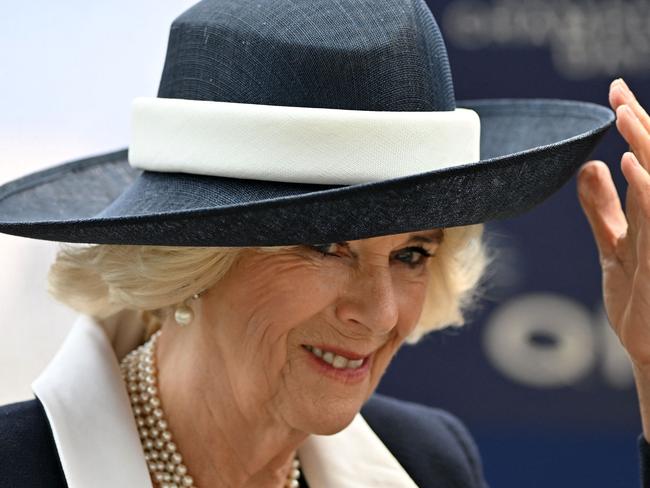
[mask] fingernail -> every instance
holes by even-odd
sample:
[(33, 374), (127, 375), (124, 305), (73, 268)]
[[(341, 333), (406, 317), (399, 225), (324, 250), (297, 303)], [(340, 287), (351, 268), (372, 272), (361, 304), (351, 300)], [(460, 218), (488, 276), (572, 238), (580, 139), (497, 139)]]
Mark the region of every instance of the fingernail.
[(620, 83), (614, 83), (616, 84), (612, 84), (611, 91), (614, 92), (618, 92), (625, 100), (627, 97), (627, 93), (626, 91)]
[(628, 86), (623, 79), (624, 78), (619, 78), (619, 84), (625, 91), (630, 92), (632, 92), (631, 91)]
[(598, 168), (593, 164), (584, 168), (581, 173), (582, 177), (581, 179), (583, 183), (584, 188), (588, 191), (588, 190), (593, 184), (598, 182)]

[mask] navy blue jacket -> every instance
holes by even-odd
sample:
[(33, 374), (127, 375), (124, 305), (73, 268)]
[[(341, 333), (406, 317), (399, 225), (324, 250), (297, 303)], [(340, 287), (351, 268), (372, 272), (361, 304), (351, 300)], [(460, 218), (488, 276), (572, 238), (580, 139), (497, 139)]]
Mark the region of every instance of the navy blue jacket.
[[(459, 419), (446, 411), (375, 394), (363, 407), (362, 415), (369, 425), (417, 484), (421, 487), (452, 488), (487, 487), (484, 481), (480, 457), (474, 441)], [(0, 486), (16, 488), (65, 488), (66, 484), (48, 421), (42, 406), (37, 399), (0, 406)]]
[[(458, 418), (446, 411), (375, 394), (363, 407), (362, 414), (369, 425), (414, 480), (421, 487), (452, 488), (478, 487), (487, 488), (477, 447), (468, 431)], [(0, 406), (0, 487), (25, 488), (66, 488), (66, 484), (49, 424), (42, 406), (37, 399)], [(638, 438), (640, 459), (641, 487), (650, 487), (650, 446), (641, 433)]]

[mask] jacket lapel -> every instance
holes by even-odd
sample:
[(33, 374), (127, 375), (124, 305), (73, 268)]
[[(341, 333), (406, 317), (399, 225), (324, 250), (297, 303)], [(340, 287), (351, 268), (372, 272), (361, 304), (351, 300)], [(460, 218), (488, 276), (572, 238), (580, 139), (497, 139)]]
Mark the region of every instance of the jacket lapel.
[(69, 488), (106, 487), (152, 487), (126, 389), (122, 380), (118, 362), (105, 332), (88, 317), (82, 315), (75, 323), (60, 349), (41, 375), (32, 384), (32, 390), (43, 405), (50, 424), (63, 469)]

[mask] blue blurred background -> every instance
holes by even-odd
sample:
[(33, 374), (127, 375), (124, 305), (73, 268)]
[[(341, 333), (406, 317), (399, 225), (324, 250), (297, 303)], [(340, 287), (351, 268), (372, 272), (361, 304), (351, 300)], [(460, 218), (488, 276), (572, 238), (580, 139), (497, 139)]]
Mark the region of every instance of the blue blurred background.
[[(435, 332), (416, 346), (402, 348), (378, 389), (394, 396), (448, 409), (467, 423), (480, 448), (487, 480), (494, 488), (545, 487), (638, 487), (637, 435), (642, 432), (630, 364), (608, 324), (602, 306), (600, 271), (593, 237), (577, 200), (575, 176), (558, 194), (520, 218), (487, 224), (487, 238), (501, 256), (482, 306), (464, 328)], [(56, 4), (42, 1), (15, 3), (0, 18), (0, 182), (64, 161), (128, 146), (131, 99), (156, 94), (171, 21), (195, 1), (85, 2), (70, 0)], [(446, 40), (458, 100), (499, 97), (536, 97), (587, 100), (607, 105), (608, 84), (622, 75), (646, 106), (650, 106), (650, 0), (615, 1), (511, 0), (455, 0), (428, 2)], [(50, 299), (45, 292), (45, 274), (56, 249), (54, 244), (0, 235), (0, 302), (4, 320), (0, 324), (0, 404), (32, 397), (29, 385), (56, 351), (71, 325), (75, 314)], [(620, 157), (627, 146), (613, 128), (593, 156), (608, 163), (623, 200), (627, 185), (620, 169)]]

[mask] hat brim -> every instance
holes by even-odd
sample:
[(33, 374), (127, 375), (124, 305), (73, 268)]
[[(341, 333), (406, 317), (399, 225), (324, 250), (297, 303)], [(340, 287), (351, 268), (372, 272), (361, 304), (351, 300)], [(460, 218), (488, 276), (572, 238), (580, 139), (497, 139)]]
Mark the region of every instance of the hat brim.
[(514, 217), (535, 207), (561, 188), (588, 157), (615, 119), (614, 113), (607, 107), (585, 102), (545, 99), (492, 99), (458, 101), (457, 106), (476, 110), (481, 120), (481, 161), (377, 182), (348, 185), (316, 185), (134, 170), (127, 161), (127, 149), (70, 162), (28, 175), (0, 187), (0, 232), (32, 238), (64, 242), (190, 246), (248, 246), (335, 242), (442, 227), (466, 225)]

